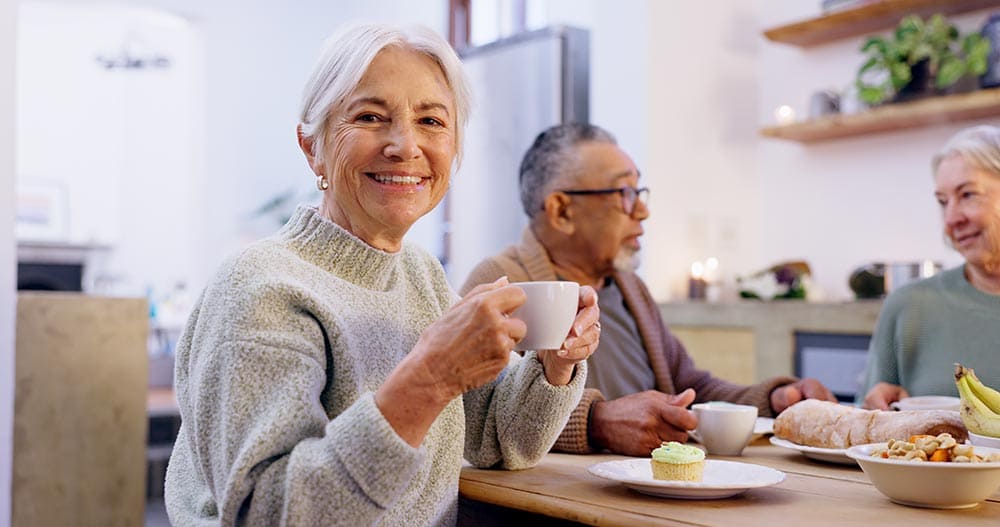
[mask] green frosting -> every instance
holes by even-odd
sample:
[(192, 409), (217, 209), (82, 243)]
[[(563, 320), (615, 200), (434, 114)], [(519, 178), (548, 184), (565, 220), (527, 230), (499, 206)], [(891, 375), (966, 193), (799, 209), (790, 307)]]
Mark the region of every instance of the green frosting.
[(699, 448), (672, 441), (662, 443), (660, 447), (652, 451), (652, 457), (655, 461), (674, 464), (682, 464), (700, 461), (705, 459), (705, 453)]

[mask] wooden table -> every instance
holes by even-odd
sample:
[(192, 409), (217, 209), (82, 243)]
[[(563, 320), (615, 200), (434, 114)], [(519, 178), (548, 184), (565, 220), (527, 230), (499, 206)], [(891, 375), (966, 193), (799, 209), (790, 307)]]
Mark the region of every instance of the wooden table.
[(913, 508), (892, 503), (872, 485), (860, 468), (808, 460), (797, 452), (770, 445), (766, 440), (759, 440), (746, 448), (742, 457), (711, 457), (768, 466), (786, 472), (786, 480), (774, 486), (749, 490), (739, 496), (715, 500), (684, 500), (653, 497), (634, 492), (619, 483), (592, 476), (586, 468), (598, 462), (628, 458), (614, 455), (590, 455), (548, 454), (537, 467), (522, 471), (481, 470), (468, 467), (463, 468), (460, 483), (460, 525), (532, 524), (618, 526), (666, 525), (675, 526), (765, 526), (792, 525), (810, 527), (826, 525), (916, 526), (921, 525), (1000, 525), (1000, 490), (972, 510), (943, 510)]

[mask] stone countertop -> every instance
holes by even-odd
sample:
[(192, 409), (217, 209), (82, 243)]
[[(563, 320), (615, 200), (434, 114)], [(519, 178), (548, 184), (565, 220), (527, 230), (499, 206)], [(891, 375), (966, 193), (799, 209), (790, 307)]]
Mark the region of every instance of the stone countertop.
[(882, 300), (865, 300), (842, 302), (809, 302), (801, 300), (781, 300), (767, 301), (747, 300), (716, 303), (691, 301), (659, 303), (661, 314), (668, 325), (739, 327), (791, 326), (800, 331), (826, 331), (844, 333), (871, 334), (882, 305)]
[(753, 331), (756, 373), (757, 378), (791, 374), (794, 368), (795, 332), (865, 335), (869, 335), (873, 332), (882, 304), (882, 300), (868, 300), (841, 302), (809, 302), (800, 300), (753, 301), (752, 300), (719, 303), (697, 302), (668, 302), (659, 304), (661, 314), (667, 327), (686, 328), (739, 329)]

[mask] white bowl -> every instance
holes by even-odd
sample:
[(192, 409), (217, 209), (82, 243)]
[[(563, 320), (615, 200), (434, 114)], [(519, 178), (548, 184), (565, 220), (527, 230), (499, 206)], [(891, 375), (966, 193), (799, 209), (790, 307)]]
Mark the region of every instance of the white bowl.
[(970, 432), (969, 433), (969, 442), (976, 446), (987, 447), (996, 449), (1000, 449), (1000, 438), (980, 435)]
[[(980, 463), (928, 462), (887, 459), (871, 456), (872, 451), (880, 447), (885, 447), (886, 443), (876, 443), (850, 447), (847, 451), (848, 456), (856, 460), (876, 488), (894, 502), (906, 505), (929, 508), (952, 509), (973, 507), (993, 494), (1000, 486), (1000, 462)], [(1000, 451), (996, 449), (976, 446), (974, 451), (981, 456)]]

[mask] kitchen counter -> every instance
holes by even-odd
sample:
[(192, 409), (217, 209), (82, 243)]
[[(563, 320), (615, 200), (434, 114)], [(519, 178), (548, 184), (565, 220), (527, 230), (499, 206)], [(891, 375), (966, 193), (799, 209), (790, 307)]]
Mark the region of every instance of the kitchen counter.
[(681, 339), (699, 367), (708, 369), (725, 379), (744, 383), (755, 382), (777, 375), (789, 375), (795, 373), (795, 333), (800, 332), (836, 335), (871, 335), (882, 304), (882, 300), (869, 300), (846, 302), (809, 302), (798, 300), (755, 301), (748, 300), (723, 303), (693, 302), (670, 302), (660, 304), (660, 312), (667, 326)]

